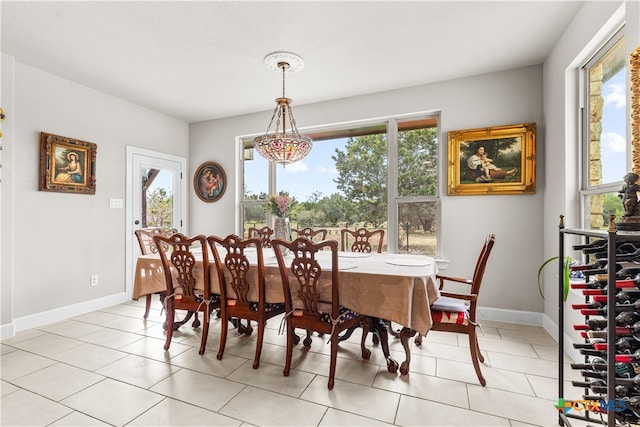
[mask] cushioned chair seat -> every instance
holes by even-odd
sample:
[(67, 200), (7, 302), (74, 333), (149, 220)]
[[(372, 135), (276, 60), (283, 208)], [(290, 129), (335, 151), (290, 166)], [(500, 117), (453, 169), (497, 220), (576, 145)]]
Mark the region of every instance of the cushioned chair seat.
[[(339, 316), (338, 323), (342, 323), (352, 319), (358, 316), (358, 313), (349, 309), (345, 307), (341, 306), (339, 309)], [(324, 313), (320, 316), (320, 320), (327, 323), (331, 323), (331, 317), (329, 313)]]
[[(284, 303), (265, 303), (265, 312), (270, 312), (276, 310), (284, 310)], [(258, 302), (250, 302), (249, 305), (250, 310), (254, 311), (258, 311)]]
[(446, 323), (456, 324), (463, 325), (468, 325), (468, 318), (466, 312), (457, 312), (437, 310), (432, 310), (431, 314), (433, 322)]

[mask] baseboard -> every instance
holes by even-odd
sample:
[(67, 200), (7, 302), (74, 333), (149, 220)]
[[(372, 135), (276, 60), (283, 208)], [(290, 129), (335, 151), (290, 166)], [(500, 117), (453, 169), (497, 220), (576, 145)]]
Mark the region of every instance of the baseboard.
[(536, 326), (543, 326), (543, 313), (522, 311), (502, 309), (482, 307), (477, 307), (477, 317), (480, 322), (483, 320), (488, 320)]
[(116, 294), (55, 309), (22, 317), (13, 319), (11, 323), (0, 326), (0, 339), (13, 337), (16, 333), (33, 328), (35, 328), (68, 319), (69, 318), (115, 305), (131, 300), (131, 294), (123, 293)]

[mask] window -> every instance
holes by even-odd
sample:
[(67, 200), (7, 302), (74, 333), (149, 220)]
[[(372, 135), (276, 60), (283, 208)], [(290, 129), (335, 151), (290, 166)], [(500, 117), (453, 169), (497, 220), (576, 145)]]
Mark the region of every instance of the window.
[(630, 152), (626, 137), (627, 120), (626, 107), (627, 65), (625, 46), (625, 40), (621, 30), (607, 42), (582, 69), (584, 101), (582, 108), (582, 150), (583, 154), (581, 199), (583, 214), (583, 227), (590, 229), (601, 229), (607, 227), (609, 214), (615, 214), (618, 219), (624, 212), (617, 192), (622, 187), (622, 179), (628, 170)]
[(241, 205), (241, 222), (245, 236), (249, 227), (260, 227), (271, 223), (262, 206), (268, 194), (288, 192), (296, 201), (291, 220), (293, 228), (313, 227), (329, 229), (328, 238), (339, 239), (339, 230), (343, 228), (381, 228), (385, 230), (384, 250), (391, 252), (438, 254), (437, 233), (439, 228), (438, 169), (438, 121), (436, 116), (421, 116), (414, 118), (389, 119), (384, 121), (337, 129), (323, 129), (305, 133), (314, 139), (314, 146), (310, 155), (302, 161), (284, 166), (270, 164), (255, 152), (251, 138), (243, 141), (244, 159), (243, 163), (244, 199)]

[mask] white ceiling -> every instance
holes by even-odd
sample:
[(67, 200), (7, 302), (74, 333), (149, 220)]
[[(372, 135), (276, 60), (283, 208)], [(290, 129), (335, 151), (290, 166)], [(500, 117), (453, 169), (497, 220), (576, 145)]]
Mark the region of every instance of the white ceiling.
[(292, 106), (452, 79), (541, 63), (584, 1), (206, 1), (140, 1), (68, 1), (13, 1), (1, 0), (1, 51), (13, 56), (17, 61), (185, 121), (194, 122), (274, 109), (274, 99), (282, 94), (281, 74), (270, 71), (263, 65), (263, 58), (272, 51), (292, 51), (303, 57), (306, 66), (299, 72), (286, 75), (286, 95), (295, 101)]

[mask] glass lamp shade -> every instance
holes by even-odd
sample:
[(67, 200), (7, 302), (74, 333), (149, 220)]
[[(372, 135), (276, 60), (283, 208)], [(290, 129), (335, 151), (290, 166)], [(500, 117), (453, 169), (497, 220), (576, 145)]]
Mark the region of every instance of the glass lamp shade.
[(260, 155), (268, 160), (283, 164), (293, 163), (301, 160), (307, 156), (311, 151), (313, 144), (313, 140), (303, 135), (288, 133), (265, 134), (258, 137), (253, 140), (254, 146)]

